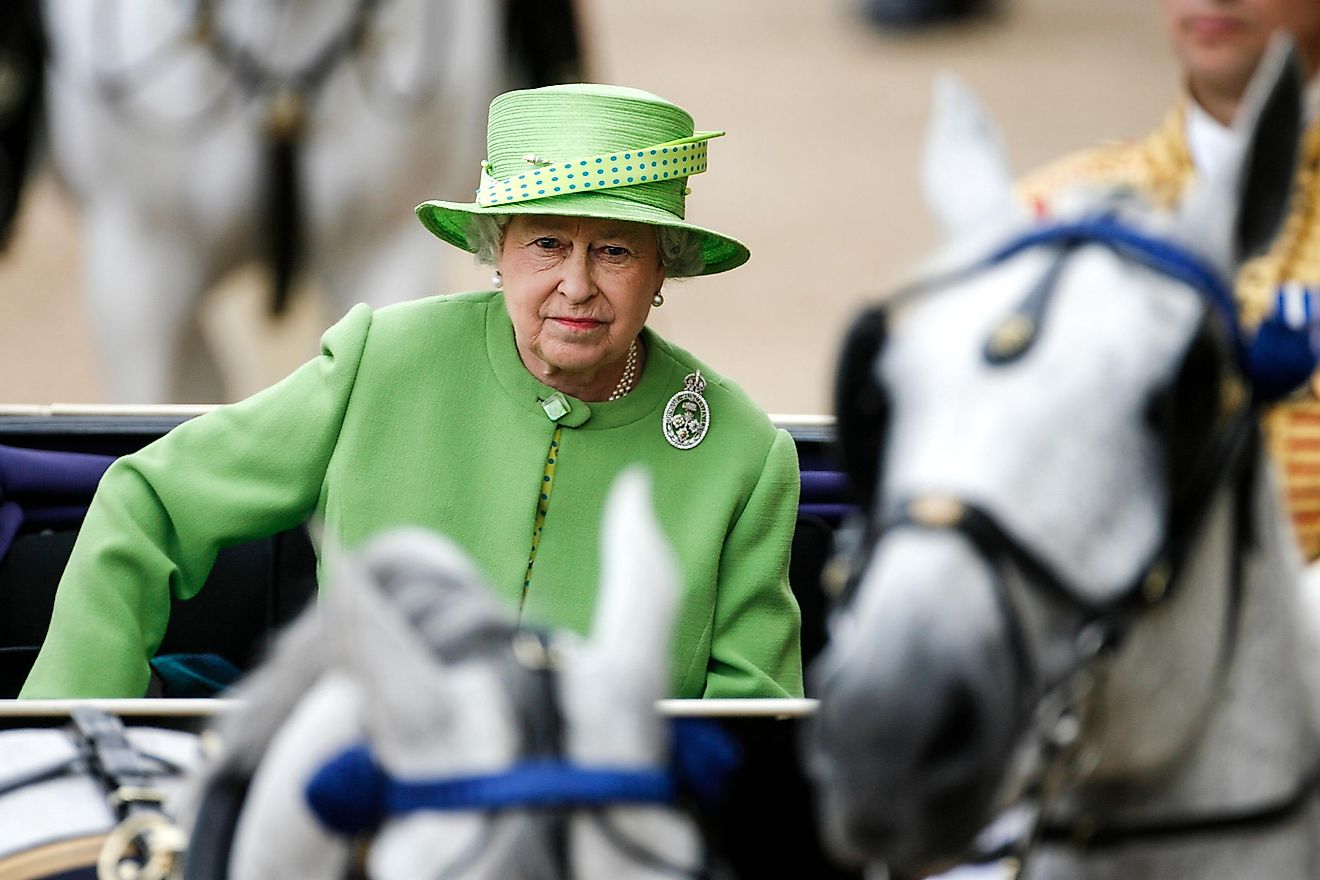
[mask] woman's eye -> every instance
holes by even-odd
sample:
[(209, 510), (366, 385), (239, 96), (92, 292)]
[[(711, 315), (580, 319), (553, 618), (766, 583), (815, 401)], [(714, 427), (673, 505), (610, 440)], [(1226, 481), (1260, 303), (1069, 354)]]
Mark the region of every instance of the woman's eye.
[(602, 246), (600, 250), (604, 257), (614, 260), (625, 258), (631, 254), (630, 250), (626, 247), (614, 245)]
[(544, 250), (553, 250), (558, 248), (559, 244), (558, 240), (551, 237), (542, 237), (534, 240), (533, 244), (538, 248)]

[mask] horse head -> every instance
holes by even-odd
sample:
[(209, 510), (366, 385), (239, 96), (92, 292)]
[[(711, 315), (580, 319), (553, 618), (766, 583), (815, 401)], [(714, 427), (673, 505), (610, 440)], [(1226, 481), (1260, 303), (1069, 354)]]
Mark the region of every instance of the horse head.
[[(697, 874), (702, 844), (689, 818), (673, 808), (676, 782), (666, 767), (670, 732), (653, 705), (669, 691), (668, 647), (678, 596), (677, 566), (654, 518), (648, 481), (636, 472), (620, 477), (608, 501), (602, 587), (590, 639), (520, 626), (492, 596), (462, 551), (432, 533), (412, 529), (383, 535), (356, 552), (328, 558), (333, 577), (318, 613), (294, 623), (269, 662), (238, 694), (240, 706), (221, 730), (225, 751), (210, 771), (211, 813), (205, 796), (197, 813), (189, 865), (217, 860), (217, 849), (198, 850), (198, 835), (227, 824), (234, 829), (227, 859), (231, 878), (344, 877), (356, 857), (368, 878), (650, 877)], [(242, 808), (226, 822), (215, 806), (225, 778), (240, 780)], [(372, 841), (362, 857), (357, 843)]]
[[(1292, 47), (1282, 39), (1260, 68), (1239, 121), (1241, 145), (1234, 161), (1203, 179), (1174, 215), (1159, 211), (1128, 192), (1078, 193), (1067, 213), (1048, 226), (1032, 224), (1015, 199), (995, 129), (973, 98), (954, 81), (941, 82), (927, 152), (927, 194), (953, 242), (912, 286), (860, 317), (844, 347), (836, 398), (842, 453), (866, 511), (834, 569), (843, 597), (832, 619), (831, 643), (810, 672), (821, 706), (808, 750), (809, 769), (821, 790), (823, 828), (835, 851), (854, 860), (882, 860), (896, 876), (923, 875), (966, 856), (971, 840), (1007, 805), (1028, 798), (1037, 836), (1067, 818), (1125, 816), (1123, 792), (1144, 792), (1145, 802), (1178, 811), (1149, 780), (1190, 779), (1191, 755), (1226, 737), (1224, 686), (1247, 690), (1241, 646), (1243, 579), (1295, 580), (1297, 559), (1268, 474), (1258, 464), (1255, 401), (1275, 391), (1238, 322), (1228, 277), (1269, 243), (1284, 217), (1300, 131), (1301, 80)], [(1277, 777), (1254, 803), (1270, 802)]]

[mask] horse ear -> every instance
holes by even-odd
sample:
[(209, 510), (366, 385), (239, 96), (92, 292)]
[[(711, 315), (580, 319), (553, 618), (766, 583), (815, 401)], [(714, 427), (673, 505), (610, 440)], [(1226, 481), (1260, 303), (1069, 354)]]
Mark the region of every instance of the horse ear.
[(922, 182), (928, 207), (941, 225), (947, 238), (953, 239), (977, 228), (988, 220), (1011, 212), (1015, 204), (1013, 178), (998, 129), (980, 101), (961, 79), (949, 72), (937, 76), (934, 87), (932, 116), (927, 132), (922, 161)]
[(590, 641), (579, 647), (563, 671), (561, 699), (566, 717), (571, 720), (566, 742), (569, 754), (578, 759), (626, 764), (659, 761), (667, 746), (667, 733), (654, 709), (655, 701), (668, 695), (670, 688), (669, 663), (672, 624), (677, 611), (680, 578), (677, 561), (656, 520), (649, 477), (641, 468), (630, 468), (617, 477), (607, 499), (602, 527), (602, 574)]
[(663, 697), (669, 691), (669, 663), (671, 633), (679, 596), (679, 567), (655, 516), (650, 479), (639, 467), (622, 472), (613, 485), (606, 503), (602, 548), (603, 555), (602, 578), (589, 650), (596, 656), (596, 668), (616, 674), (627, 689), (648, 701)]
[(1186, 239), (1200, 243), (1229, 271), (1268, 249), (1287, 216), (1303, 128), (1304, 73), (1293, 38), (1282, 32), (1274, 37), (1244, 96), (1234, 126), (1239, 142), (1235, 155), (1221, 166), (1206, 170), (1184, 202), (1181, 218)]

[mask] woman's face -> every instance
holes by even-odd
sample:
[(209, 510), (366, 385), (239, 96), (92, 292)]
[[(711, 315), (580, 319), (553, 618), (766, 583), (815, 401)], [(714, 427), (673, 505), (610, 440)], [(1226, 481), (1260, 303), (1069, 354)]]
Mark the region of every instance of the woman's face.
[(1190, 82), (1194, 95), (1200, 88), (1240, 98), (1275, 29), (1292, 31), (1311, 74), (1320, 62), (1320, 3), (1315, 0), (1163, 0), (1166, 22), (1175, 53)]
[(537, 215), (515, 215), (506, 229), (498, 266), (519, 352), (528, 369), (541, 380), (558, 388), (555, 378), (569, 378), (574, 386), (589, 386), (598, 379), (613, 381), (629, 346), (647, 320), (653, 295), (659, 291), (664, 279), (655, 227), (624, 221)]

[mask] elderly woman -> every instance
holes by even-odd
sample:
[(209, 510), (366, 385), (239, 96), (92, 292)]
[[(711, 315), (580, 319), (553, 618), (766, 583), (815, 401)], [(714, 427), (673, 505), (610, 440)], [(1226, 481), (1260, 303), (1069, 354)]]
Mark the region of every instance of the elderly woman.
[(416, 211), (429, 231), (495, 265), (495, 291), (425, 299), (373, 312), (360, 304), (324, 335), (321, 354), (274, 387), (186, 423), (140, 452), (117, 461), (101, 483), (58, 591), (50, 632), (22, 692), (23, 697), (141, 696), (149, 680), (148, 663), (166, 628), (170, 598), (198, 592), (220, 548), (288, 528), (315, 514), (350, 547), (388, 526), (423, 525), (450, 535), (474, 557), (500, 595), (526, 619), (585, 632), (590, 624), (599, 565), (598, 532), (606, 491), (622, 468), (641, 462), (652, 474), (661, 523), (680, 560), (685, 589), (671, 663), (674, 694), (686, 698), (800, 695), (799, 615), (786, 579), (799, 485), (795, 446), (739, 388), (644, 326), (667, 278), (730, 271), (750, 257), (742, 243), (684, 221), (688, 176), (705, 171), (707, 142), (720, 133), (697, 131), (683, 109), (645, 92), (595, 84), (509, 92), (490, 105), (487, 156), (476, 203), (425, 202)]

